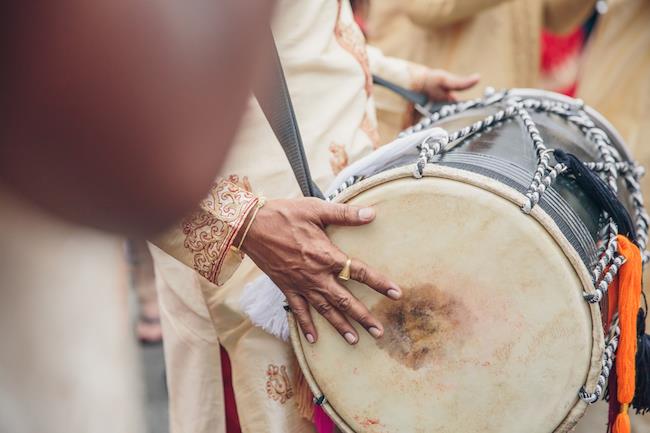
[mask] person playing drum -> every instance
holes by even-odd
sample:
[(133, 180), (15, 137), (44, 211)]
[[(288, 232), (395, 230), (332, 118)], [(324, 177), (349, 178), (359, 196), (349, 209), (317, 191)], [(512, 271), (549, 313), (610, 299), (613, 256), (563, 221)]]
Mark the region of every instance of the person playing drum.
[[(296, 408), (292, 347), (251, 325), (239, 304), (245, 286), (266, 271), (284, 291), (291, 308), (300, 318), (306, 340), (316, 342), (322, 330), (314, 327), (310, 304), (332, 324), (345, 344), (355, 345), (363, 338), (374, 339), (383, 334), (383, 324), (342, 286), (343, 278), (362, 281), (389, 299), (400, 298), (401, 288), (386, 275), (337, 249), (322, 231), (326, 225), (369, 225), (377, 217), (372, 207), (356, 207), (296, 197), (300, 194), (285, 157), (256, 101), (251, 100), (236, 142), (209, 196), (202, 203), (201, 208), (153, 242), (163, 250), (152, 248), (160, 286), (161, 318), (163, 327), (173, 431), (211, 432), (223, 430), (220, 356), (227, 372), (226, 357), (219, 352), (219, 342), (224, 348), (230, 363), (238, 420), (242, 430), (256, 432), (313, 432), (313, 423), (302, 418)], [(382, 144), (376, 128), (371, 71), (382, 69), (386, 77), (408, 88), (415, 75), (424, 80), (430, 96), (453, 100), (454, 91), (474, 86), (478, 77), (462, 77), (383, 57), (379, 51), (368, 50), (347, 1), (321, 0), (314, 2), (280, 1), (273, 28), (315, 182), (325, 188), (337, 172)], [(241, 250), (247, 256), (233, 274)], [(234, 418), (231, 404), (225, 410)], [(231, 247), (241, 247), (233, 254)]]

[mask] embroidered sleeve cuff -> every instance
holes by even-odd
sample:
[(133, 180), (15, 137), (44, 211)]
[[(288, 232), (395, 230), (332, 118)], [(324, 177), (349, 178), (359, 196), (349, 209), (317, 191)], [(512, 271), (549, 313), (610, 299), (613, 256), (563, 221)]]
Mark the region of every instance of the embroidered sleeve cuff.
[(221, 285), (235, 272), (243, 257), (240, 253), (234, 254), (231, 247), (238, 232), (242, 227), (248, 215), (258, 202), (257, 197), (234, 183), (224, 179), (219, 179), (213, 185), (207, 197), (203, 199), (197, 211), (183, 220), (180, 226), (161, 236), (154, 242), (157, 246), (187, 265), (193, 268), (201, 275), (214, 284)]

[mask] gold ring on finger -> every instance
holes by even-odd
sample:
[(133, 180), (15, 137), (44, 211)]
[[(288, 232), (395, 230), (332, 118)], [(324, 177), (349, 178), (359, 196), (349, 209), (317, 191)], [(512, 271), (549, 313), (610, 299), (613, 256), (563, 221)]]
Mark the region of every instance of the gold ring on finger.
[(348, 257), (343, 268), (338, 274), (338, 278), (344, 281), (346, 281), (350, 279), (350, 275), (351, 259), (349, 258)]

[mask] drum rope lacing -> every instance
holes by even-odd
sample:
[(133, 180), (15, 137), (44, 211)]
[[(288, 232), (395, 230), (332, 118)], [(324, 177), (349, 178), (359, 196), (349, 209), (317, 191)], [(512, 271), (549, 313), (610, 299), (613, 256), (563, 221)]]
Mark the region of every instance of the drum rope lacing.
[(592, 404), (599, 400), (603, 395), (614, 361), (620, 335), (620, 329), (617, 315), (615, 315), (612, 321), (609, 334), (606, 340), (605, 348), (603, 352), (601, 371), (598, 377), (596, 386), (593, 392), (586, 391), (586, 387), (583, 385), (578, 393), (580, 399), (588, 404)]
[[(612, 143), (606, 132), (596, 126), (583, 109), (583, 104), (578, 100), (574, 107), (568, 103), (530, 98), (511, 97), (506, 102), (509, 106), (449, 135), (448, 143), (432, 143), (427, 137), (422, 141), (420, 158), (416, 163), (417, 177), (422, 175), (422, 171), (425, 165), (435, 161), (435, 157), (451, 149), (456, 143), (506, 120), (519, 116), (526, 127), (538, 158), (538, 164), (526, 194), (528, 200), (522, 207), (523, 212), (528, 214), (539, 201), (542, 195), (558, 176), (566, 171), (564, 164), (550, 165), (550, 156), (555, 149), (548, 149), (528, 110), (553, 113), (562, 117), (579, 128), (588, 140), (594, 144), (602, 161), (584, 163), (586, 167), (596, 172), (610, 187), (614, 192), (618, 192), (617, 179), (622, 178), (629, 194), (632, 207), (638, 246), (644, 255), (644, 264), (650, 259), (650, 255), (646, 251), (650, 221), (645, 209), (638, 179), (644, 174), (643, 168), (631, 162), (622, 161), (619, 153)], [(443, 107), (439, 112), (433, 113), (399, 135), (402, 137), (420, 131), (441, 119), (477, 106), (490, 106), (507, 98), (508, 92), (500, 92), (485, 100), (478, 99)]]
[[(584, 166), (596, 173), (614, 193), (618, 192), (618, 179), (622, 179), (628, 193), (633, 212), (632, 216), (636, 235), (636, 243), (643, 255), (643, 265), (650, 259), (650, 255), (647, 250), (649, 218), (644, 205), (639, 182), (644, 173), (644, 169), (632, 162), (622, 160), (618, 151), (605, 131), (597, 126), (584, 110), (582, 100), (573, 104), (529, 97), (524, 98), (511, 96), (505, 91), (496, 93), (484, 99), (476, 99), (445, 106), (399, 134), (400, 138), (425, 129), (442, 119), (475, 107), (486, 107), (505, 100), (507, 107), (450, 134), (447, 140), (437, 140), (427, 136), (420, 145), (420, 154), (413, 171), (414, 178), (422, 178), (427, 163), (434, 163), (443, 154), (468, 137), (485, 131), (509, 119), (519, 117), (526, 128), (538, 160), (532, 180), (525, 193), (527, 200), (521, 208), (524, 213), (529, 214), (558, 176), (567, 172), (567, 166), (561, 163), (551, 165), (550, 158), (555, 149), (548, 149), (529, 111), (552, 113), (562, 117), (577, 127), (596, 148), (600, 160), (595, 162), (583, 162)], [(583, 293), (585, 300), (590, 303), (600, 303), (625, 260), (617, 251), (616, 237), (619, 230), (612, 219), (604, 211), (601, 219), (605, 221), (595, 264), (592, 270), (593, 293)], [(578, 393), (580, 399), (589, 404), (593, 404), (602, 397), (615, 358), (620, 332), (616, 314), (611, 323), (603, 354), (600, 374), (593, 392), (588, 392), (583, 384)], [(352, 177), (344, 182), (329, 199), (332, 199), (350, 186), (360, 181), (364, 177)]]

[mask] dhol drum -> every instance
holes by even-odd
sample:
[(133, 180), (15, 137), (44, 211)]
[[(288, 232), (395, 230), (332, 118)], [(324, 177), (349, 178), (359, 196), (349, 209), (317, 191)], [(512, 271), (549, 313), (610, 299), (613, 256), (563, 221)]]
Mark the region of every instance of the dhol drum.
[[(394, 433), (523, 433), (569, 432), (590, 404), (602, 396), (616, 346), (617, 332), (604, 333), (599, 302), (620, 263), (614, 254), (617, 226), (604, 206), (584, 187), (566, 160), (567, 152), (577, 157), (626, 203), (637, 243), (644, 252), (648, 225), (638, 186), (641, 171), (632, 161), (617, 133), (602, 117), (576, 100), (542, 90), (516, 89), (444, 107), (405, 132), (370, 164), (352, 167), (340, 177), (332, 201), (375, 207), (378, 215), (373, 223), (362, 227), (330, 227), (327, 234), (348, 256), (358, 258), (390, 276), (405, 291), (401, 301), (391, 301), (353, 280), (345, 284), (383, 323), (386, 331), (381, 339), (364, 338), (350, 347), (320, 315), (312, 313), (320, 334), (318, 343), (309, 345), (290, 319), (291, 340), (303, 372), (318, 403), (343, 432)], [(402, 145), (415, 139), (417, 146)]]

